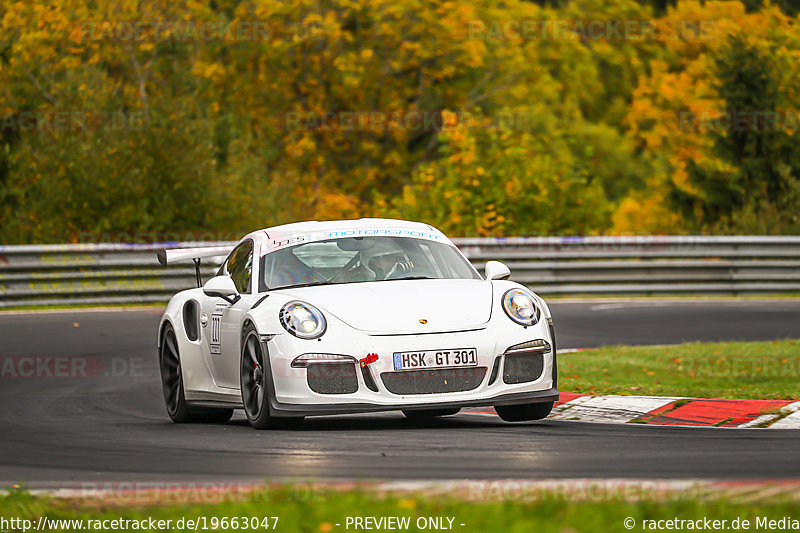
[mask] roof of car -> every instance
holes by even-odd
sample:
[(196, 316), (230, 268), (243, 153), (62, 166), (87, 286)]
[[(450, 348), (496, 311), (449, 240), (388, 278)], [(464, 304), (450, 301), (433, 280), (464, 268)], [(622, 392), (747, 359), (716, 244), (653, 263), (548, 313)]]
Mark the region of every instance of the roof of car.
[(295, 239), (306, 240), (316, 240), (326, 237), (330, 238), (351, 236), (392, 235), (419, 236), (447, 242), (447, 237), (439, 230), (427, 224), (419, 222), (392, 219), (374, 218), (360, 218), (362, 219), (323, 221), (309, 221), (293, 223), (267, 228), (252, 233), (261, 233), (266, 236), (266, 248), (282, 247), (291, 244)]
[(312, 231), (328, 231), (344, 229), (395, 228), (401, 228), (416, 229), (420, 231), (435, 231), (441, 233), (431, 226), (420, 222), (409, 221), (396, 219), (376, 218), (363, 218), (359, 219), (324, 221), (306, 221), (287, 224), (263, 229), (267, 234), (274, 233), (286, 234), (289, 233), (304, 233)]

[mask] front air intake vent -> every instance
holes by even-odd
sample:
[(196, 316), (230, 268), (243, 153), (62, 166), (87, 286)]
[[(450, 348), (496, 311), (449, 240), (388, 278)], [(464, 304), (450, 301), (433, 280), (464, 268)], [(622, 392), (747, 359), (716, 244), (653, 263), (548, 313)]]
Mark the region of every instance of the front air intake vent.
[(391, 393), (399, 395), (430, 394), (460, 392), (473, 390), (481, 384), (487, 372), (487, 367), (472, 367), (468, 368), (461, 368), (390, 372), (381, 373), (381, 379), (386, 387)]
[(308, 364), (307, 369), (307, 382), (310, 389), (319, 394), (349, 394), (357, 392), (358, 388), (358, 383), (355, 364), (351, 362), (313, 362)]
[(531, 382), (537, 380), (541, 377), (544, 367), (544, 354), (551, 353), (551, 345), (546, 341), (542, 339), (537, 339), (509, 347), (506, 351), (504, 359), (503, 380), (504, 384), (515, 384)]
[(542, 374), (544, 363), (542, 353), (533, 354), (506, 356), (503, 375), (503, 382), (507, 384), (515, 384), (536, 381)]

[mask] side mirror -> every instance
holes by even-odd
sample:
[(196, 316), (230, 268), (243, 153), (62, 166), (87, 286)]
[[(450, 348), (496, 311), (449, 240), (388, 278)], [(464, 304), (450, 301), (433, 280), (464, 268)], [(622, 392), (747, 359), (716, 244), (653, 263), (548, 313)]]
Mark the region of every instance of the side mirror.
[(240, 297), (232, 279), (230, 277), (222, 275), (211, 278), (203, 285), (203, 291), (207, 296), (214, 297), (220, 297), (232, 304), (236, 302)]
[(485, 275), (487, 280), (498, 280), (507, 279), (511, 274), (510, 270), (504, 263), (497, 261), (488, 261), (485, 266)]

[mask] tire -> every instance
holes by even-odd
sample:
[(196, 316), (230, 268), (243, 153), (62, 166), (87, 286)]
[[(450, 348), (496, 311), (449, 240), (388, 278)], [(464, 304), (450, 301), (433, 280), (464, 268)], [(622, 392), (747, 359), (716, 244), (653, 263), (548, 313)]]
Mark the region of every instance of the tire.
[(457, 414), (460, 410), (460, 408), (442, 408), (440, 409), (408, 409), (402, 410), (403, 414), (410, 420), (428, 420), (437, 417), (448, 416)]
[(509, 405), (501, 405), (495, 406), (495, 410), (502, 420), (509, 422), (514, 422), (536, 420), (540, 420), (546, 418), (552, 410), (554, 402), (540, 402), (536, 403)]
[(233, 415), (233, 409), (206, 409), (192, 408), (186, 400), (184, 391), (180, 356), (177, 342), (173, 328), (169, 324), (164, 328), (159, 353), (159, 364), (166, 410), (171, 420), (176, 423), (227, 423)]
[(254, 326), (250, 323), (245, 329), (242, 336), (242, 352), (240, 360), (240, 382), (242, 398), (242, 402), (246, 416), (251, 426), (256, 429), (270, 429), (292, 427), (302, 422), (304, 417), (275, 417), (270, 415), (269, 390), (271, 383), (269, 373), (268, 356), (263, 347)]

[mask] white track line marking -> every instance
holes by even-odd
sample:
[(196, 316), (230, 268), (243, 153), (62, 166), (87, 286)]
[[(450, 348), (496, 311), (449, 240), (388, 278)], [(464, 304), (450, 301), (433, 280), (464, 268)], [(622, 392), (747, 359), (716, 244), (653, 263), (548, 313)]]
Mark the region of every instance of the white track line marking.
[(773, 420), (780, 415), (774, 414), (765, 414), (767, 415), (762, 415), (748, 422), (739, 425), (738, 428), (752, 428)]
[[(554, 407), (548, 418), (556, 420), (620, 424), (626, 423), (650, 413), (675, 401), (689, 398), (684, 397), (628, 396), (615, 395), (611, 396), (582, 396)], [(800, 429), (800, 401), (782, 407), (779, 413), (766, 414), (738, 426), (740, 428), (752, 428), (781, 419), (767, 427), (781, 429)], [(486, 409), (474, 408), (474, 410), (466, 409), (462, 413), (485, 416), (497, 416)], [(686, 423), (687, 427), (694, 424)]]
[[(765, 414), (736, 427), (743, 428), (752, 428), (772, 421), (779, 418), (787, 413), (791, 413), (790, 415), (772, 425), (766, 426), (770, 428), (782, 428), (795, 429), (800, 428), (800, 416), (797, 411), (800, 411), (800, 401), (786, 405), (780, 409), (780, 413)], [(792, 418), (784, 425), (779, 424), (784, 420)]]
[(603, 396), (591, 397), (587, 396), (576, 399), (561, 405), (554, 409), (555, 413), (550, 418), (558, 420), (577, 420), (587, 422), (616, 423), (626, 423), (682, 398), (678, 397), (619, 396)]
[(785, 429), (800, 429), (800, 411), (797, 411), (784, 418), (779, 420), (770, 426), (768, 428)]
[(622, 302), (618, 303), (609, 303), (592, 305), (589, 311), (601, 311), (623, 309), (638, 307), (667, 307), (675, 304), (671, 302)]
[(785, 429), (800, 429), (800, 402), (796, 402), (786, 406), (781, 409), (781, 413), (791, 412), (790, 414), (774, 423), (768, 428)]

